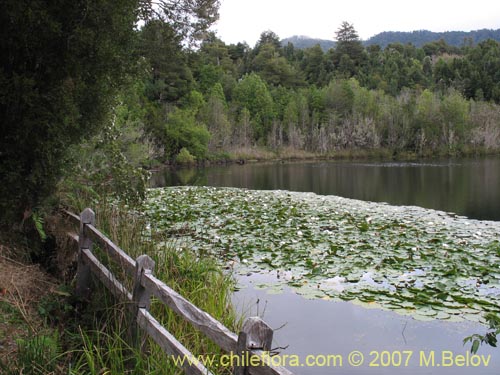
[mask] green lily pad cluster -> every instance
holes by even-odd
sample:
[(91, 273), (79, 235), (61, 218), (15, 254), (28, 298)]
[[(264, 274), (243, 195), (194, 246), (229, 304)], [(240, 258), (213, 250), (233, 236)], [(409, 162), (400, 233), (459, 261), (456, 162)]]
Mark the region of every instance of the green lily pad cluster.
[(170, 187), (150, 190), (148, 201), (144, 210), (155, 230), (167, 232), (182, 246), (190, 246), (202, 255), (208, 253), (214, 255), (241, 275), (253, 273), (268, 273), (274, 276), (272, 291), (276, 292), (285, 284), (307, 298), (352, 300), (365, 306), (385, 308), (423, 320), (442, 319), (452, 321), (468, 320), (480, 322), (485, 312), (499, 312), (500, 305), (500, 223), (474, 220), (443, 212), (415, 207), (392, 206), (382, 203), (366, 202), (338, 197), (283, 191), (259, 191), (231, 188), (193, 187)]

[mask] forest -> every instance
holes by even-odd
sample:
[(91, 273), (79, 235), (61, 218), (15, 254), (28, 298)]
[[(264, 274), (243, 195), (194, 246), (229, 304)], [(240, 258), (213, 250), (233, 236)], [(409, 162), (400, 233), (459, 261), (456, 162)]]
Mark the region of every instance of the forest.
[[(243, 43), (227, 45), (213, 33), (208, 33), (196, 48), (186, 49), (180, 38), (171, 38), (172, 30), (166, 25), (152, 21), (139, 30), (136, 50), (146, 68), (143, 79), (135, 81), (130, 93), (124, 94), (117, 125), (136, 153), (138, 142), (149, 148), (148, 160), (188, 162), (228, 158), (258, 148), (284, 155), (297, 156), (304, 152), (330, 156), (349, 155), (358, 152), (376, 153), (391, 157), (403, 155), (456, 155), (483, 152), (497, 152), (500, 146), (500, 44), (493, 40), (457, 47), (446, 44), (443, 40), (428, 43), (419, 48), (394, 42), (383, 49), (376, 45), (364, 47), (353, 25), (345, 22), (336, 31), (337, 48), (323, 52), (319, 45), (305, 49), (295, 48), (293, 44), (281, 45), (279, 36), (271, 31), (264, 31), (253, 48)], [(131, 134), (137, 134), (137, 139), (130, 139)]]
[(490, 39), (498, 41), (500, 40), (500, 29), (495, 30), (489, 29), (483, 29), (466, 32), (462, 31), (433, 32), (428, 30), (418, 30), (410, 32), (404, 32), (386, 31), (375, 35), (369, 38), (364, 44), (367, 45), (377, 44), (384, 48), (391, 43), (401, 43), (406, 44), (410, 43), (418, 47), (421, 47), (427, 43), (431, 43), (435, 41), (443, 39), (448, 44), (459, 47), (468, 44), (473, 43), (477, 44), (483, 41)]

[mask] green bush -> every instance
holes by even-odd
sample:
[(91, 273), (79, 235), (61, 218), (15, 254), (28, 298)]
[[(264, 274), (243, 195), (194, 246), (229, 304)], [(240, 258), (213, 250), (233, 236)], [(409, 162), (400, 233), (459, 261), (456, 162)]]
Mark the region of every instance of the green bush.
[(175, 158), (176, 163), (181, 164), (194, 164), (196, 160), (196, 158), (191, 154), (187, 148), (182, 148)]
[(208, 149), (208, 142), (210, 138), (210, 134), (204, 124), (198, 122), (195, 117), (192, 111), (176, 108), (170, 113), (169, 113), (163, 136), (164, 138), (165, 153), (167, 157), (174, 157), (181, 152), (182, 148), (188, 149), (196, 158), (201, 159), (205, 157)]

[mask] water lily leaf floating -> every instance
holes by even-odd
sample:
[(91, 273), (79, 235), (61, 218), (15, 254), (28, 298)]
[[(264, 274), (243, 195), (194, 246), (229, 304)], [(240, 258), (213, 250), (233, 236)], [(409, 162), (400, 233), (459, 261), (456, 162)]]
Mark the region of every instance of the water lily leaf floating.
[(286, 285), (308, 298), (327, 298), (358, 301), (362, 304), (390, 309), (403, 314), (409, 314), (420, 320), (440, 319), (450, 321), (466, 320), (481, 321), (486, 312), (497, 312), (500, 305), (500, 223), (472, 220), (443, 212), (415, 207), (393, 206), (338, 197), (283, 191), (260, 191), (231, 188), (197, 187), (169, 187), (149, 190), (144, 212), (149, 220), (152, 230), (170, 231), (172, 238), (180, 238), (202, 254), (211, 254), (234, 270), (238, 274), (273, 272), (287, 277), (276, 278), (271, 292), (277, 293)]

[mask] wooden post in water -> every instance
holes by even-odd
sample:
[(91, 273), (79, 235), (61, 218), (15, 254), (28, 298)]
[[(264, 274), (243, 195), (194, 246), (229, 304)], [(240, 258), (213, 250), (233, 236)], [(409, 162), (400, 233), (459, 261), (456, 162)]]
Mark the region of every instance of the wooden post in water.
[(240, 363), (236, 363), (240, 366), (234, 366), (234, 375), (248, 375), (252, 373), (249, 363), (243, 363), (248, 360), (251, 356), (249, 352), (251, 350), (258, 350), (268, 352), (271, 350), (273, 337), (273, 331), (260, 317), (250, 317), (245, 320), (241, 331), (238, 336), (237, 351), (236, 355), (240, 356)]
[(140, 255), (136, 260), (136, 272), (135, 272), (132, 298), (131, 315), (130, 330), (130, 334), (133, 346), (139, 348), (143, 348), (143, 341), (140, 336), (140, 332), (137, 321), (139, 309), (144, 309), (149, 311), (151, 302), (151, 291), (142, 286), (141, 279), (144, 273), (153, 274), (155, 263), (153, 259), (146, 255)]
[(95, 225), (95, 213), (90, 208), (86, 208), (80, 215), (79, 249), (77, 265), (76, 286), (75, 293), (77, 297), (84, 298), (88, 297), (90, 289), (91, 273), (90, 267), (83, 261), (82, 249), (92, 250), (92, 239), (85, 234), (85, 225)]

